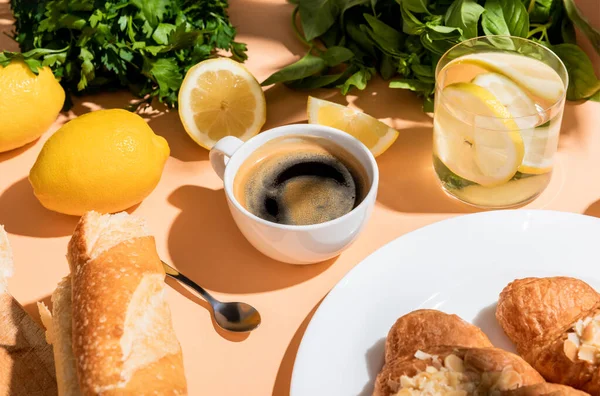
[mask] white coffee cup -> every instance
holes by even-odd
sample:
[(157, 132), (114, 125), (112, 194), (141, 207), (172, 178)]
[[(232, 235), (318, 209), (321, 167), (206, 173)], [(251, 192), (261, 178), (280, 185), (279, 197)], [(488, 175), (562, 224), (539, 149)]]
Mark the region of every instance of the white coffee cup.
[[(350, 135), (334, 128), (312, 124), (293, 124), (272, 129), (261, 133), (245, 142), (235, 137), (230, 136), (220, 139), (210, 152), (210, 161), (215, 172), (223, 179), (225, 193), (230, 210), (237, 225), (243, 234), (254, 247), (267, 256), (279, 261), (295, 264), (309, 264), (323, 261), (338, 255), (355, 240), (369, 218), (376, 200), (379, 178), (377, 163), (368, 148), (358, 140)], [(239, 168), (252, 153), (270, 140), (289, 135), (321, 137), (328, 139), (342, 148), (356, 159), (365, 170), (368, 178), (368, 192), (362, 202), (350, 212), (334, 220), (312, 225), (286, 225), (267, 221), (249, 212), (234, 196), (234, 181)]]

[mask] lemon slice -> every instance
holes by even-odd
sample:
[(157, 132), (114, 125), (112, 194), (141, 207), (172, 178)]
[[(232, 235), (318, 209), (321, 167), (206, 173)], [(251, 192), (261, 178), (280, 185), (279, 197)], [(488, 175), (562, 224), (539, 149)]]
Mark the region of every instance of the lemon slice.
[(538, 112), (534, 101), (528, 96), (526, 92), (510, 79), (498, 73), (482, 73), (473, 79), (473, 83), (486, 89), (492, 93), (498, 100), (501, 104), (505, 106), (513, 118), (520, 129), (533, 128), (540, 123), (542, 118)]
[(362, 112), (339, 104), (309, 96), (307, 105), (308, 121), (312, 124), (318, 124), (328, 126), (339, 129), (355, 137), (368, 147), (374, 156), (378, 156), (384, 152), (392, 145), (399, 135), (397, 131), (376, 119)]
[(474, 78), (473, 83), (489, 90), (510, 112), (515, 122), (521, 130), (521, 135), (525, 149), (525, 153), (522, 164), (518, 168), (519, 173), (540, 174), (549, 172), (552, 168), (553, 163), (552, 159), (558, 145), (559, 127), (556, 123), (550, 123), (550, 126), (540, 127), (535, 128), (545, 120), (539, 112), (534, 101), (518, 85), (508, 78), (500, 74), (494, 73), (483, 73)]
[(549, 101), (554, 102), (561, 98), (565, 91), (564, 83), (556, 71), (544, 63), (535, 59), (522, 55), (497, 52), (490, 52), (486, 53), (470, 54), (457, 59), (456, 63), (469, 63), (477, 65), (491, 71), (505, 75), (520, 86), (534, 95)]
[(227, 58), (217, 58), (201, 62), (191, 68), (186, 75), (179, 92), (179, 115), (185, 130), (196, 143), (205, 148), (210, 149), (218, 140), (229, 135), (237, 137), (245, 141), (258, 133), (266, 121), (266, 105), (264, 95), (260, 85), (248, 70), (239, 63)]
[[(439, 107), (434, 122), (435, 135), (434, 142), (434, 150), (441, 161), (453, 172), (459, 176), (483, 186), (495, 186), (505, 183), (513, 177), (522, 161), (524, 154), (524, 145), (516, 124), (508, 111), (490, 91), (472, 83), (456, 83), (448, 86), (442, 90), (443, 102)], [(471, 126), (466, 121), (464, 109), (477, 115), (471, 119)]]
[(517, 170), (520, 172), (530, 174), (542, 174), (550, 172), (553, 166), (553, 157), (557, 149), (559, 139), (560, 123), (556, 122), (550, 122), (549, 126), (528, 129), (520, 131), (525, 147), (525, 155), (522, 163)]

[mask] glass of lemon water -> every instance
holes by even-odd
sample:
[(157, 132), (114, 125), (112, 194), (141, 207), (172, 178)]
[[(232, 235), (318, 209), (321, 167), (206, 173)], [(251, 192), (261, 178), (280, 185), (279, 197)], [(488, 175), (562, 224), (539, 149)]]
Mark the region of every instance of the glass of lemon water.
[(568, 77), (564, 64), (550, 49), (527, 39), (505, 36), (486, 36), (465, 41), (455, 46), (443, 55), (437, 64), (433, 141), (433, 159), (435, 171), (444, 190), (452, 196), (466, 203), (485, 208), (503, 208), (521, 205), (534, 199), (543, 191), (550, 181), (564, 107)]

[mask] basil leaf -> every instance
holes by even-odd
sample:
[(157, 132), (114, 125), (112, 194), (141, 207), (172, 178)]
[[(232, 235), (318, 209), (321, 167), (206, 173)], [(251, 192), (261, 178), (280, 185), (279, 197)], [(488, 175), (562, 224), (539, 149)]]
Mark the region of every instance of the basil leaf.
[(428, 32), (420, 36), (421, 42), (424, 47), (435, 54), (440, 56), (442, 55), (453, 46), (457, 42), (445, 39), (441, 40), (432, 40)]
[(375, 68), (363, 68), (358, 71), (345, 81), (344, 84), (337, 86), (340, 88), (343, 95), (347, 95), (349, 91), (353, 86), (360, 90), (364, 90), (368, 82), (375, 73)]
[(597, 101), (595, 102), (600, 102), (600, 90), (598, 90), (595, 94), (589, 97), (588, 100)]
[(545, 23), (549, 20), (552, 10), (560, 0), (523, 0), (527, 9), (529, 16), (530, 23)]
[(319, 76), (312, 76), (299, 80), (295, 80), (285, 83), (288, 87), (295, 89), (313, 89), (325, 87), (332, 84), (336, 82), (342, 77), (344, 73), (340, 73), (336, 74)]
[(526, 38), (529, 31), (529, 16), (525, 7), (520, 0), (487, 0), (484, 7), (486, 12), (482, 16), (482, 27), (486, 35), (508, 35)]
[(585, 53), (576, 45), (565, 43), (551, 47), (554, 52), (558, 55), (565, 65), (569, 75), (569, 85), (567, 91), (567, 100), (574, 100), (585, 99), (595, 94), (600, 88), (600, 81), (595, 75), (592, 63)]
[(402, 27), (403, 32), (410, 35), (420, 35), (425, 29), (425, 25), (409, 10), (405, 6), (403, 1), (400, 7), (401, 11), (402, 19), (403, 20)]
[(423, 106), (423, 111), (427, 113), (433, 113), (434, 111), (434, 101), (432, 96), (425, 96), (427, 97), (424, 97), (422, 108)]
[(396, 72), (398, 65), (394, 58), (388, 55), (384, 54), (383, 58), (381, 62), (379, 71), (381, 75), (384, 80), (388, 80), (394, 76)]
[(461, 29), (463, 33), (462, 35), (462, 39), (467, 39), (476, 37), (477, 35), (478, 22), (480, 17), (484, 10), (485, 9), (474, 0), (455, 0), (448, 9), (445, 15), (445, 22), (447, 26), (456, 27)]
[(438, 25), (440, 26), (432, 25), (428, 23), (426, 25), (428, 29), (428, 33), (429, 37), (433, 40), (452, 39), (457, 39), (462, 36), (462, 32), (460, 28), (444, 26)]
[(403, 6), (406, 7), (407, 10), (418, 13), (425, 13), (429, 14), (429, 10), (427, 8), (428, 4), (428, 0), (395, 0)]
[[(367, 34), (353, 21), (348, 21), (346, 27), (346, 31), (348, 35), (352, 42), (356, 43), (356, 45), (371, 56), (374, 57), (376, 56), (376, 52), (375, 47)], [(352, 51), (355, 53), (357, 51)]]
[(329, 48), (326, 52), (321, 55), (321, 57), (325, 62), (327, 66), (331, 67), (336, 66), (353, 58), (354, 56), (353, 52), (348, 49), (344, 47), (338, 46), (334, 46)]
[(339, 15), (339, 10), (334, 0), (301, 0), (299, 4), (301, 23), (306, 40), (310, 41), (323, 34), (335, 23), (337, 18)]
[(564, 18), (561, 23), (561, 37), (562, 39), (565, 43), (576, 44), (576, 34), (574, 26), (571, 20), (567, 18)]
[(284, 68), (268, 77), (261, 85), (265, 86), (280, 82), (286, 82), (294, 80), (297, 80), (308, 77), (324, 70), (326, 66), (325, 61), (321, 58), (313, 55), (309, 53), (298, 61), (285, 67)]
[(564, 7), (567, 14), (569, 18), (581, 31), (589, 40), (592, 44), (592, 46), (599, 55), (600, 53), (600, 32), (592, 27), (589, 23), (579, 12), (573, 0), (563, 0)]
[(399, 80), (394, 80), (389, 83), (389, 87), (394, 88), (407, 89), (412, 91), (421, 93), (426, 94), (430, 94), (433, 90), (434, 84), (430, 83), (426, 83), (415, 79), (397, 79)]
[(365, 29), (366, 25), (362, 25), (361, 27), (382, 51), (394, 55), (402, 54), (399, 50), (402, 46), (403, 41), (403, 37), (402, 33), (391, 27), (370, 14), (363, 14), (364, 17), (369, 25), (370, 29)]
[(435, 83), (434, 71), (432, 66), (423, 65), (419, 64), (412, 64), (411, 69), (417, 78), (421, 81), (429, 83)]

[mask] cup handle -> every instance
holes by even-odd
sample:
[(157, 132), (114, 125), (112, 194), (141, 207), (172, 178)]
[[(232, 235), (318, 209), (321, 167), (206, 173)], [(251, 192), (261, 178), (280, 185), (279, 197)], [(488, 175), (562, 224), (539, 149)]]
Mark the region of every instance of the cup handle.
[(217, 142), (210, 151), (209, 157), (212, 167), (219, 177), (223, 180), (226, 167), (225, 158), (229, 159), (244, 143), (241, 139), (233, 136), (226, 136)]

